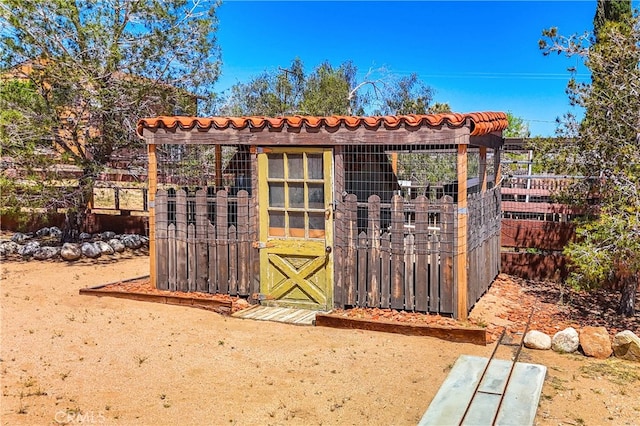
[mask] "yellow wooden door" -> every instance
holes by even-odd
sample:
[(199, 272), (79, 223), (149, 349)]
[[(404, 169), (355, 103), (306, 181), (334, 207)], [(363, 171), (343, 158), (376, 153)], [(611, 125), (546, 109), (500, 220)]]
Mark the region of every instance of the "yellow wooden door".
[(332, 259), (333, 230), (332, 175), (332, 150), (324, 148), (274, 148), (261, 148), (258, 155), (259, 178), (260, 248), (260, 288), (264, 304), (322, 310), (332, 309), (333, 276)]

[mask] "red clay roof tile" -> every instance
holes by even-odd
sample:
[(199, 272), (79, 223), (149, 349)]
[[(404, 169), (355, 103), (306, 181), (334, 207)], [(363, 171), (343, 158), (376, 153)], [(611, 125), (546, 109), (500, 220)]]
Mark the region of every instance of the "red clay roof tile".
[(435, 127), (443, 125), (456, 128), (465, 125), (467, 118), (471, 124), (471, 136), (477, 136), (503, 130), (508, 126), (507, 115), (502, 112), (476, 112), (467, 114), (453, 113), (438, 114), (358, 117), (354, 116), (291, 116), (270, 118), (257, 116), (243, 117), (214, 117), (210, 118), (188, 117), (183, 116), (146, 118), (139, 120), (137, 127), (137, 133), (141, 136), (144, 129), (155, 130), (160, 129), (189, 131), (194, 130), (200, 131), (223, 130), (229, 128), (240, 130), (247, 128), (258, 129), (262, 130), (266, 127), (273, 129), (281, 129), (285, 127), (296, 129), (304, 128), (317, 129), (321, 127), (335, 128), (343, 125), (350, 129), (355, 129), (361, 126), (371, 129), (375, 129), (382, 126), (388, 129), (397, 129), (404, 125), (413, 128), (423, 126)]

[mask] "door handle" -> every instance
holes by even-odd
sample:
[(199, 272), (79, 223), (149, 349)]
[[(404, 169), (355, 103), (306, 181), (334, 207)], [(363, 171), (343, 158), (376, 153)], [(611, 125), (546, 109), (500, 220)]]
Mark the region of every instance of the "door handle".
[(325, 220), (329, 220), (331, 216), (331, 210), (330, 208), (325, 210)]
[(325, 252), (328, 254), (330, 254), (332, 251), (332, 247), (330, 246), (326, 246), (325, 248)]

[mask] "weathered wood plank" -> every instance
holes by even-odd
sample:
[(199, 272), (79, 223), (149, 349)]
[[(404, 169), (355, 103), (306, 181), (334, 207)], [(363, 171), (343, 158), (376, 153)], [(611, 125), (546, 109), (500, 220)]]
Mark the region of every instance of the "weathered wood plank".
[(404, 249), (403, 245), (404, 241), (404, 220), (403, 197), (396, 195), (392, 196), (391, 223), (391, 298), (390, 302), (393, 309), (404, 309), (404, 304)]
[(425, 196), (421, 195), (415, 199), (415, 236), (416, 258), (415, 299), (415, 310), (425, 312), (429, 310), (429, 261), (428, 252), (429, 248), (428, 233), (428, 213), (429, 201)]
[(345, 305), (355, 306), (356, 302), (356, 289), (357, 283), (356, 279), (357, 271), (356, 265), (357, 247), (357, 236), (358, 232), (357, 219), (357, 198), (355, 194), (350, 194), (345, 197), (346, 219), (346, 228), (347, 242), (345, 265)]
[(426, 336), (438, 338), (449, 341), (464, 343), (471, 343), (479, 345), (486, 345), (486, 329), (465, 327), (461, 328), (395, 322), (379, 320), (370, 320), (344, 317), (330, 314), (317, 313), (316, 318), (316, 326), (321, 326), (346, 329), (356, 329), (385, 332), (417, 336)]
[(218, 273), (218, 259), (217, 255), (216, 232), (215, 226), (209, 222), (207, 226), (208, 246), (209, 261), (208, 266), (208, 292), (214, 294), (218, 293)]
[(441, 261), (440, 300), (440, 312), (449, 314), (454, 313), (454, 289), (455, 285), (454, 276), (454, 239), (456, 235), (453, 198), (449, 196), (444, 196), (445, 203), (443, 208), (441, 230), (442, 228), (441, 257)]
[(346, 214), (343, 201), (339, 201), (334, 214), (335, 225), (334, 248), (334, 288), (333, 295), (335, 308), (343, 308), (345, 304), (345, 288), (346, 274), (345, 270), (346, 260), (346, 249), (345, 226)]
[(405, 310), (415, 310), (414, 299), (414, 264), (415, 238), (413, 234), (408, 234), (404, 240), (405, 255), (404, 256), (404, 302)]
[(429, 312), (438, 313), (440, 312), (440, 282), (442, 262), (441, 261), (441, 252), (442, 248), (440, 243), (441, 233), (430, 233), (429, 236)]
[(368, 231), (369, 249), (368, 272), (368, 282), (370, 287), (368, 297), (368, 306), (377, 308), (380, 304), (380, 216), (380, 197), (377, 195), (371, 195), (368, 200)]
[(232, 296), (236, 296), (238, 292), (238, 283), (237, 279), (238, 265), (238, 256), (237, 258), (238, 249), (237, 234), (236, 227), (233, 225), (229, 227), (229, 235), (228, 233), (229, 241), (229, 294)]
[(238, 226), (237, 230), (238, 234), (238, 256), (239, 260), (238, 265), (238, 294), (241, 296), (246, 296), (249, 294), (250, 282), (250, 257), (251, 243), (249, 237), (249, 197), (247, 191), (242, 190), (238, 192)]
[(188, 267), (187, 271), (188, 287), (188, 291), (192, 292), (197, 290), (196, 278), (197, 272), (197, 266), (196, 259), (197, 261), (196, 250), (195, 225), (192, 223), (187, 226), (187, 251)]
[(390, 233), (384, 233), (381, 237), (381, 270), (380, 274), (381, 278), (380, 285), (380, 308), (389, 308), (390, 304), (390, 284), (391, 280), (390, 271), (391, 258), (390, 239)]
[(168, 277), (168, 242), (167, 229), (168, 225), (167, 206), (167, 192), (163, 190), (159, 190), (156, 195), (155, 201), (156, 233), (156, 278), (157, 288), (164, 290), (168, 290), (169, 286)]
[(171, 223), (168, 227), (168, 236), (167, 240), (168, 244), (168, 289), (171, 291), (177, 291), (177, 265), (176, 232), (176, 228), (175, 224)]
[(229, 290), (229, 254), (228, 249), (229, 245), (228, 234), (228, 196), (227, 192), (223, 190), (218, 190), (216, 198), (216, 219), (218, 267), (218, 291), (223, 294), (227, 294)]
[(176, 192), (176, 268), (177, 290), (186, 292), (188, 291), (187, 270), (188, 265), (187, 264), (188, 259), (187, 256), (187, 200), (186, 193), (183, 189)]
[(368, 251), (367, 236), (364, 232), (360, 232), (358, 240), (358, 247), (357, 251), (358, 255), (357, 266), (357, 276), (358, 296), (357, 298), (359, 307), (367, 307), (367, 265)]
[(196, 192), (196, 249), (197, 265), (196, 286), (196, 290), (200, 292), (208, 292), (208, 259), (207, 236), (207, 229), (208, 221), (207, 212), (206, 189), (201, 189)]

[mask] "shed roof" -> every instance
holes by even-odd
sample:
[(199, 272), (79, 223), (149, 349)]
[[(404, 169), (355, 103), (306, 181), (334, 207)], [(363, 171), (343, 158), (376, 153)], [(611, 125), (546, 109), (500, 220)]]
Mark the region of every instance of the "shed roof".
[(288, 116), (271, 118), (258, 116), (238, 117), (212, 117), (208, 118), (179, 116), (147, 118), (140, 119), (137, 126), (137, 132), (141, 137), (145, 128), (154, 132), (159, 129), (189, 131), (194, 130), (202, 132), (231, 129), (242, 130), (249, 128), (255, 131), (267, 129), (283, 130), (284, 128), (314, 130), (322, 128), (333, 129), (342, 127), (353, 130), (363, 127), (372, 130), (382, 127), (388, 130), (400, 129), (405, 127), (416, 128), (424, 126), (432, 128), (443, 126), (451, 128), (459, 128), (465, 125), (469, 119), (471, 136), (480, 136), (503, 130), (508, 126), (507, 115), (502, 112), (476, 112), (472, 113), (455, 113), (361, 117), (353, 116)]

